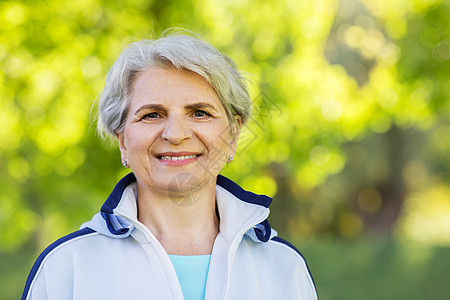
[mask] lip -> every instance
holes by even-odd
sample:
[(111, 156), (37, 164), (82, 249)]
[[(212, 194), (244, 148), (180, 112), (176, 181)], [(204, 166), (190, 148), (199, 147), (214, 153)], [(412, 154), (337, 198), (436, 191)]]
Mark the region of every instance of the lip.
[[(154, 156), (158, 159), (158, 161), (165, 165), (175, 166), (186, 165), (195, 161), (198, 160), (201, 155), (201, 153), (197, 152), (188, 152), (184, 151), (182, 152), (166, 152), (158, 153)], [(196, 156), (194, 157), (190, 157), (185, 159), (177, 160), (164, 159), (162, 158), (166, 156), (174, 157), (189, 156)]]

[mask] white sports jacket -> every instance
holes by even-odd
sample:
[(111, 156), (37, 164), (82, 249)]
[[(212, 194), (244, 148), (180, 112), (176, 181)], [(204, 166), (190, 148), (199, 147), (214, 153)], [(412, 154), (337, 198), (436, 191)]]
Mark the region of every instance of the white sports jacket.
[[(39, 256), (32, 269), (27, 280), (22, 299), (47, 299), (56, 300), (75, 299), (79, 300), (96, 299), (170, 299), (183, 300), (183, 294), (174, 268), (166, 252), (151, 232), (137, 220), (136, 189), (135, 176), (131, 173), (120, 181), (101, 208), (101, 212), (95, 215), (92, 220), (82, 225), (81, 229), (58, 240), (52, 244)], [(216, 196), (220, 218), (220, 231), (214, 243), (206, 286), (205, 299), (215, 300), (222, 299), (236, 300), (241, 299), (301, 299), (306, 300), (317, 299), (314, 283), (304, 260), (298, 251), (289, 243), (277, 237), (267, 221), (271, 199), (267, 196), (257, 195), (244, 190), (230, 180), (219, 175), (217, 179)]]

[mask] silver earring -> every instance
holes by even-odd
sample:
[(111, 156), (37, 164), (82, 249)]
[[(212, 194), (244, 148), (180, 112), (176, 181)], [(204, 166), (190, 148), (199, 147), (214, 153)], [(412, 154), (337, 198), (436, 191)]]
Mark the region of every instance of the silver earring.
[(128, 166), (128, 165), (127, 161), (123, 161), (122, 164), (123, 166), (127, 168)]
[(229, 155), (228, 160), (230, 163), (233, 159), (233, 155)]

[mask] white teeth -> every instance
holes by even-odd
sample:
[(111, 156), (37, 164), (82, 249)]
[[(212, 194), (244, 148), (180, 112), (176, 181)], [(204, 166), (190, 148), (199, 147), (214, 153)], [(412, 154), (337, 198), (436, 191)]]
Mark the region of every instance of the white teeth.
[(191, 158), (195, 158), (197, 156), (195, 155), (191, 155), (189, 156), (162, 156), (161, 159), (166, 160), (170, 160), (174, 161), (183, 160)]

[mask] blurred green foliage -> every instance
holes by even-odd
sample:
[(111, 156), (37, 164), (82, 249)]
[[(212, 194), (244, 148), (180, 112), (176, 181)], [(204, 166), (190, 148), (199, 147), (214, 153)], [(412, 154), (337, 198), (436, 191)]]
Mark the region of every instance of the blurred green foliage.
[[(17, 293), (18, 286), (7, 282), (25, 279), (23, 274), (11, 272), (15, 264), (30, 264), (37, 252), (54, 239), (75, 229), (97, 211), (116, 182), (124, 173), (117, 147), (105, 145), (95, 134), (95, 108), (92, 104), (102, 89), (106, 73), (126, 43), (156, 35), (168, 27), (181, 26), (199, 33), (219, 49), (233, 58), (253, 83), (250, 88), (254, 104), (254, 116), (242, 134), (236, 161), (222, 172), (252, 191), (275, 196), (270, 222), (281, 232), (297, 240), (308, 241), (312, 238), (344, 237), (350, 240), (366, 235), (394, 238), (405, 243), (417, 243), (429, 246), (450, 246), (450, 100), (450, 49), (449, 0), (394, 0), (386, 2), (368, 0), (268, 1), (173, 0), (169, 1), (134, 0), (111, 1), (93, 0), (66, 1), (54, 0), (24, 1), (0, 1), (0, 141), (0, 268), (2, 289)], [(397, 268), (392, 278), (375, 268), (383, 268), (381, 255), (364, 256), (368, 249), (343, 245), (328, 253), (323, 243), (318, 242), (309, 248), (318, 274), (316, 280), (325, 298), (345, 299), (329, 292), (345, 280), (345, 266), (333, 263), (346, 253), (368, 262), (360, 268), (371, 268), (382, 284), (389, 285), (391, 280), (401, 281), (401, 274), (410, 272), (406, 267)], [(364, 297), (365, 283), (375, 284), (361, 272), (355, 278), (354, 299)], [(396, 265), (403, 250), (393, 245), (392, 239), (383, 249)], [(440, 259), (446, 248), (432, 248), (424, 261)], [(402, 298), (400, 292), (408, 290), (406, 286), (399, 286), (399, 291), (376, 299)], [(324, 279), (329, 268), (335, 271), (333, 279)], [(424, 272), (434, 272), (423, 263)], [(417, 295), (403, 298), (420, 299)]]
[(309, 244), (301, 243), (297, 244), (307, 260), (316, 284), (319, 299), (331, 299), (336, 300), (359, 299), (375, 300), (382, 299), (401, 299), (418, 300), (425, 299), (442, 300), (447, 299), (450, 292), (450, 288), (447, 283), (448, 270), (450, 266), (450, 249), (446, 247), (431, 247), (413, 243), (406, 244), (380, 239), (363, 239), (350, 241), (346, 240), (324, 239)]

